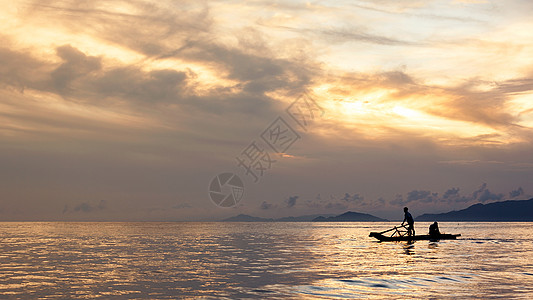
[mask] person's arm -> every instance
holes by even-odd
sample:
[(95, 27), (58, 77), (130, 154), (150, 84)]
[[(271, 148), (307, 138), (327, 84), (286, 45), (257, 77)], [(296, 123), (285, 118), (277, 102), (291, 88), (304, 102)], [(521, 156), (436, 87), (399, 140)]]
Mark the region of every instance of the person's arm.
[(407, 217), (408, 216), (404, 215), (404, 219), (401, 224), (403, 226), (407, 219)]

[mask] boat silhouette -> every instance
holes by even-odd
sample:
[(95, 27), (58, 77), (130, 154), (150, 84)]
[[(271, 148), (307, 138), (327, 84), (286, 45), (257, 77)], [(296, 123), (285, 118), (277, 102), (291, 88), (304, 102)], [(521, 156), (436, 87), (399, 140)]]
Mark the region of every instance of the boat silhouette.
[[(401, 226), (396, 226), (390, 229), (380, 232), (371, 232), (368, 237), (373, 237), (377, 239), (381, 242), (386, 241), (404, 241), (427, 240), (433, 241), (444, 240), (456, 239), (462, 234), (441, 234), (443, 233), (428, 235), (430, 234), (424, 235), (407, 235), (407, 229), (406, 225), (399, 225)], [(383, 235), (388, 232), (393, 232), (389, 235)]]

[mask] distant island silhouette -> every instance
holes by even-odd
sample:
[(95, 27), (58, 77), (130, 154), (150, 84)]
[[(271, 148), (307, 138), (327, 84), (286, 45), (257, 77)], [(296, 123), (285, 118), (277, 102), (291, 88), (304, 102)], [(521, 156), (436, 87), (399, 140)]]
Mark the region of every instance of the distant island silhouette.
[(385, 221), (389, 221), (369, 214), (349, 211), (337, 216), (327, 217), (321, 216), (316, 218), (311, 221), (316, 222), (354, 222), (352, 221), (361, 222)]
[(287, 217), (272, 219), (274, 218), (266, 218), (256, 217), (244, 214), (239, 214), (239, 215), (221, 220), (223, 222), (362, 222), (369, 221), (367, 222), (378, 221), (387, 221), (387, 220), (368, 214), (349, 211), (339, 215), (329, 214), (321, 214), (307, 215), (296, 217)]
[[(504, 222), (502, 221), (515, 222), (521, 221), (528, 222), (533, 222), (533, 198), (529, 200), (510, 200), (485, 204), (475, 204), (463, 210), (453, 211), (437, 214), (423, 214), (415, 218), (416, 221), (453, 221)], [(339, 215), (329, 214), (322, 214), (306, 215), (297, 217), (269, 218), (256, 217), (244, 214), (240, 214), (236, 216), (221, 220), (223, 222), (317, 222), (369, 222), (390, 221), (370, 214), (349, 211)]]
[(415, 218), (416, 221), (480, 221), (494, 222), (511, 221), (526, 221), (530, 222), (533, 221), (533, 198), (529, 200), (511, 200), (486, 204), (476, 204), (462, 210), (454, 211), (438, 214), (424, 214)]

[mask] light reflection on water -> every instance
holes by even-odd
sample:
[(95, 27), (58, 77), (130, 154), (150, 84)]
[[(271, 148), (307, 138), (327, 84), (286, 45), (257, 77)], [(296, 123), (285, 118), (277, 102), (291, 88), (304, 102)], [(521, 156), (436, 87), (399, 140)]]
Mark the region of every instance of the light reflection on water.
[[(393, 223), (0, 223), (0, 294), (9, 297), (88, 298), (174, 298), (178, 297), (235, 298), (265, 297), (270, 298), (403, 298), (407, 296), (419, 298), (533, 298), (533, 243), (529, 237), (533, 223), (441, 223), (441, 229), (449, 233), (462, 233), (460, 240), (436, 242), (420, 241), (413, 244), (401, 243), (379, 243), (368, 237), (369, 231), (378, 231), (391, 227)], [(417, 223), (417, 231), (427, 227), (430, 223)]]

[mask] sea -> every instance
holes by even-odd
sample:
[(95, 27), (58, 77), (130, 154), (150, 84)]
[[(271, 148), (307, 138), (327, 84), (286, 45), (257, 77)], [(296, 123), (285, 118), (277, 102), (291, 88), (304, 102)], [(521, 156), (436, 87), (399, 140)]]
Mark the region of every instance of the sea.
[[(370, 231), (381, 231), (398, 224), (389, 222), (321, 223), (280, 223), (170, 222), (166, 223), (144, 222), (133, 223), (47, 222), (0, 222), (0, 298), (15, 299), (312, 299), (473, 299), (533, 299), (533, 246), (532, 235), (533, 223), (499, 223), (445, 222), (439, 223), (441, 232), (463, 234), (458, 240), (402, 242), (380, 242), (368, 236)], [(426, 233), (430, 223), (415, 223), (417, 234)]]

